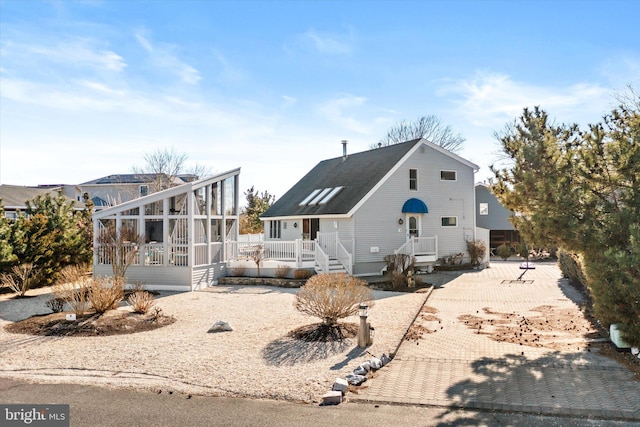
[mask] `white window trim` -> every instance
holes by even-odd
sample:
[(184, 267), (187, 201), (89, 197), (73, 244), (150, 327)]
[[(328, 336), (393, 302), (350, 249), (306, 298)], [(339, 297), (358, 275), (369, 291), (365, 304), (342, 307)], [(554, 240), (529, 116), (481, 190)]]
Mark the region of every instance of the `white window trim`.
[[(416, 168), (410, 168), (409, 171), (409, 191), (418, 191), (419, 185), (419, 180), (418, 169)], [(415, 172), (415, 189), (412, 189), (411, 186), (412, 179), (411, 176), (411, 171), (414, 170)]]
[[(440, 181), (445, 182), (457, 182), (457, 170), (440, 170)], [(455, 179), (451, 180), (445, 179), (443, 179), (442, 174), (444, 172), (453, 172), (455, 175)]]
[[(441, 228), (457, 228), (459, 223), (458, 218), (458, 216), (441, 216), (440, 219), (441, 219), (440, 224)], [(445, 218), (455, 218), (456, 224), (454, 225), (442, 225), (442, 220)]]
[[(272, 239), (281, 239), (282, 234), (281, 229), (282, 231), (282, 224), (281, 220), (270, 220), (269, 229), (269, 238)], [(275, 228), (274, 225), (278, 225)]]

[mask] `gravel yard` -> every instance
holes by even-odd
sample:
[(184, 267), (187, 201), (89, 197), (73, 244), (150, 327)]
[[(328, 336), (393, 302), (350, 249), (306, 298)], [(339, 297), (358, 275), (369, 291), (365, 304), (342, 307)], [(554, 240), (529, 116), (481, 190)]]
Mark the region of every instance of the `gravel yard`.
[[(28, 291), (31, 298), (11, 299), (11, 295), (0, 295), (0, 376), (11, 377), (42, 382), (95, 384), (115, 387), (182, 392), (190, 394), (236, 396), (307, 402), (318, 402), (323, 394), (330, 389), (336, 377), (343, 377), (371, 356), (357, 347), (356, 338), (337, 343), (307, 343), (287, 337), (289, 332), (299, 327), (320, 321), (295, 311), (293, 303), (296, 290), (264, 286), (216, 286), (203, 291), (184, 293), (165, 293), (157, 298), (157, 305), (167, 314), (177, 319), (173, 324), (151, 331), (125, 335), (88, 337), (45, 337), (8, 333), (3, 326), (37, 314), (50, 313), (44, 303), (53, 296), (47, 288)], [(370, 310), (369, 320), (376, 330), (374, 342), (368, 351), (378, 357), (394, 352), (426, 299), (428, 293), (404, 293), (373, 291), (376, 303)], [(216, 320), (225, 320), (235, 329), (230, 332), (206, 333)], [(346, 322), (357, 323), (358, 317), (351, 317)]]

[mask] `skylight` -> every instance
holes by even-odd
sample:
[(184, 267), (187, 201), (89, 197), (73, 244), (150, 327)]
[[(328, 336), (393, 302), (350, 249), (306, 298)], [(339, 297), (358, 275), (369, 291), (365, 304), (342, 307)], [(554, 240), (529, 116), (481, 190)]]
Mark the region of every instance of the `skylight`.
[(312, 200), (308, 203), (311, 206), (317, 205), (319, 201), (329, 193), (332, 189), (333, 188), (325, 188)]
[(341, 187), (336, 187), (331, 190), (319, 203), (320, 205), (324, 205), (326, 204), (341, 191), (344, 187), (340, 186)]
[(303, 201), (299, 203), (299, 206), (305, 206), (312, 199), (322, 190), (318, 189), (315, 189), (312, 193), (307, 196)]
[(330, 187), (322, 189), (316, 189), (311, 192), (303, 201), (299, 203), (299, 206), (306, 206), (325, 205), (339, 193), (344, 187), (340, 186), (341, 187)]

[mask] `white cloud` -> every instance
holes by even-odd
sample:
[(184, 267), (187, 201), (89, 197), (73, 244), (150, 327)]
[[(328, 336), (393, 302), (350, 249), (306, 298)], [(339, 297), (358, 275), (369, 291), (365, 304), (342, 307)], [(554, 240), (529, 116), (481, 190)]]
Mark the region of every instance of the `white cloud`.
[(351, 111), (358, 107), (362, 107), (366, 102), (368, 98), (352, 95), (346, 95), (341, 97), (329, 100), (324, 103), (319, 107), (319, 111), (332, 122), (349, 130), (360, 133), (369, 133), (369, 127), (349, 114), (347, 110)]
[(202, 78), (199, 71), (195, 68), (179, 59), (174, 52), (177, 48), (173, 45), (161, 43), (157, 44), (152, 44), (145, 30), (138, 30), (134, 36), (138, 42), (148, 54), (152, 64), (173, 74), (178, 76), (182, 82), (192, 85), (197, 84)]
[(309, 42), (320, 52), (326, 54), (349, 54), (352, 50), (352, 34), (345, 35), (341, 35), (322, 33), (322, 34), (313, 29), (309, 29), (303, 36), (304, 39)]
[(458, 95), (458, 99), (454, 101), (457, 106), (457, 113), (477, 127), (492, 127), (501, 126), (519, 116), (525, 107), (539, 106), (562, 122), (576, 121), (580, 123), (597, 120), (600, 115), (607, 110), (611, 100), (611, 89), (592, 83), (578, 83), (563, 87), (542, 86), (515, 81), (508, 75), (496, 73), (481, 73), (471, 78), (452, 82), (445, 85), (438, 91), (439, 95)]
[(285, 95), (282, 95), (281, 97), (283, 101), (282, 108), (288, 108), (296, 104), (297, 103), (297, 99), (294, 97), (289, 96)]
[(110, 50), (101, 49), (94, 47), (97, 42), (87, 39), (80, 39), (76, 40), (61, 42), (53, 46), (7, 42), (2, 44), (2, 54), (6, 61), (8, 59), (18, 63), (26, 57), (31, 63), (40, 58), (56, 63), (60, 63), (68, 67), (79, 66), (90, 66), (117, 72), (124, 70), (128, 66), (123, 57)]
[(640, 60), (637, 56), (622, 54), (617, 56), (608, 58), (599, 68), (600, 71), (618, 91), (623, 91), (625, 86), (630, 84), (634, 86), (640, 85)]

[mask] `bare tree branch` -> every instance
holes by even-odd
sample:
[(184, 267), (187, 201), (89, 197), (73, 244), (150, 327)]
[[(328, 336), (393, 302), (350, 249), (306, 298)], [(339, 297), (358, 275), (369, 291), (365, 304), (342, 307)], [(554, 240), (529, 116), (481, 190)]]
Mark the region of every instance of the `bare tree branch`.
[(463, 144), (466, 139), (459, 133), (455, 133), (450, 126), (445, 126), (437, 116), (433, 115), (423, 116), (412, 122), (408, 122), (404, 120), (391, 127), (385, 136), (380, 140), (378, 144), (372, 145), (371, 149), (391, 145), (422, 138), (426, 139), (439, 146), (453, 152), (459, 152), (462, 148)]

